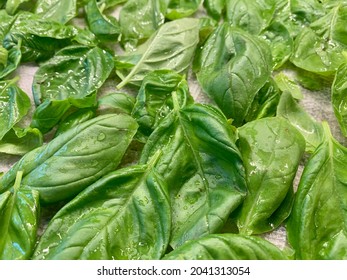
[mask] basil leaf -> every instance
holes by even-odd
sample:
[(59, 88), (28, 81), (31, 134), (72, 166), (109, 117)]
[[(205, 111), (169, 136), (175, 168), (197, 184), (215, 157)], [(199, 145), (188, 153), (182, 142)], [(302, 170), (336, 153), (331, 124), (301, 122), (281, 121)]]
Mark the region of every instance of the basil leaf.
[(233, 25), (238, 27), (252, 34), (257, 35), (269, 25), (273, 17), (275, 10), (275, 0), (258, 0), (254, 1), (244, 0), (226, 0), (226, 21)]
[(115, 92), (117, 93), (112, 93), (99, 98), (98, 103), (99, 111), (106, 112), (115, 112), (113, 113), (120, 112), (125, 113), (130, 115), (133, 110), (135, 102), (135, 98), (130, 95), (127, 93)]
[(198, 9), (202, 3), (204, 1), (200, 0), (168, 0), (168, 5), (166, 14), (166, 18), (173, 20), (182, 18), (190, 16), (194, 14)]
[(140, 125), (140, 129), (144, 134), (149, 135), (159, 124), (173, 109), (172, 91), (176, 93), (180, 107), (184, 107), (185, 105), (193, 103), (193, 100), (189, 92), (188, 84), (184, 77), (170, 70), (158, 70), (152, 72), (145, 76), (136, 99), (136, 102), (132, 114), (139, 124)]
[(160, 27), (160, 28), (147, 42), (140, 46), (136, 51), (128, 53), (123, 56), (118, 56), (116, 63), (116, 71), (122, 82), (116, 87), (121, 88), (129, 82), (138, 86), (142, 81), (145, 75), (154, 70), (159, 69), (166, 69), (175, 71), (178, 73), (182, 73), (186, 71), (190, 65), (193, 55), (199, 40), (199, 19), (186, 18), (166, 23)]
[(13, 15), (19, 11), (17, 10), (28, 10), (32, 8), (32, 4), (30, 0), (7, 0), (5, 8), (8, 14)]
[(347, 215), (346, 211), (347, 207), (347, 181), (345, 173), (347, 161), (347, 149), (340, 144), (332, 137), (328, 125), (324, 123), (324, 128), (325, 136), (323, 142), (318, 147), (309, 160), (304, 169), (298, 188), (292, 213), (287, 223), (288, 240), (295, 250), (296, 258), (313, 260), (318, 259), (347, 259)]
[(64, 1), (58, 0), (37, 0), (34, 12), (36, 14), (42, 16), (43, 19), (47, 19), (53, 21), (59, 22), (63, 24), (67, 23), (77, 15), (77, 0), (62, 0)]
[(122, 32), (122, 42), (126, 44), (127, 48), (133, 48), (137, 46), (139, 42), (143, 42), (156, 32), (160, 26), (164, 24), (166, 8), (167, 8), (166, 0), (155, 0), (157, 1), (149, 0), (128, 0), (127, 2), (120, 11), (119, 20)]
[(16, 79), (8, 81), (0, 81), (0, 140), (4, 137), (7, 132), (27, 114), (31, 106), (29, 97), (27, 96), (25, 92), (20, 89), (15, 83)]
[[(293, 182), (301, 159), (305, 150), (305, 140), (296, 128), (283, 118), (277, 117), (265, 118), (247, 123), (238, 130), (239, 139), (238, 144), (242, 157), (245, 168), (248, 188), (248, 194), (243, 203), (237, 222), (240, 232), (249, 235), (254, 234), (258, 234), (271, 231), (279, 226), (290, 214), (293, 198)], [(281, 204), (284, 203), (285, 207)]]
[(23, 174), (22, 185), (38, 191), (42, 202), (49, 203), (55, 202), (73, 197), (89, 185), (118, 166), (137, 129), (137, 124), (130, 116), (124, 115), (114, 115), (110, 114), (97, 117), (88, 121), (84, 122), (63, 134), (55, 138), (47, 144), (28, 153), (17, 162), (4, 176), (0, 178), (0, 193), (10, 188), (13, 183), (16, 174), (18, 170), (22, 170)]
[(197, 238), (204, 235), (217, 232), (224, 224), (230, 214), (240, 205), (244, 198), (246, 190), (244, 171), (240, 154), (234, 143), (235, 136), (227, 121), (220, 111), (212, 107), (205, 105), (194, 104), (180, 108), (174, 93), (174, 109), (159, 125), (150, 136), (143, 150), (140, 162), (145, 164), (158, 150), (162, 150), (163, 154), (156, 165), (157, 170), (163, 177), (170, 188), (172, 212), (172, 231), (170, 244), (174, 249), (188, 240)]
[(327, 1), (308, 0), (306, 1), (296, 0), (291, 0), (290, 3), (290, 7), (292, 12), (295, 17), (295, 20), (297, 20), (306, 25), (324, 16), (325, 14), (325, 10), (324, 3), (322, 3)]
[(23, 155), (32, 150), (43, 145), (43, 138), (42, 134), (38, 129), (34, 128), (24, 128), (13, 127), (0, 141), (0, 153), (10, 154), (15, 155)]
[(314, 120), (297, 102), (289, 92), (283, 92), (280, 98), (277, 110), (277, 115), (286, 118), (293, 126), (297, 128), (304, 137), (306, 142), (306, 151), (312, 154), (321, 143), (324, 135), (322, 124)]
[(262, 238), (254, 236), (247, 236), (239, 234), (212, 234), (195, 240), (189, 241), (184, 244), (165, 256), (164, 259), (169, 260), (278, 260), (287, 259), (286, 255), (274, 245)]
[(282, 72), (280, 72), (274, 76), (274, 79), (277, 85), (282, 92), (289, 92), (294, 98), (299, 100), (304, 98), (303, 94), (300, 87), (299, 86), (296, 82), (290, 79), (287, 75)]
[(18, 172), (15, 180), (13, 192), (8, 191), (0, 195), (0, 231), (1, 235), (0, 246), (0, 259), (5, 260), (29, 259), (34, 249), (36, 242), (36, 236), (38, 227), (39, 211), (40, 209), (38, 192), (24, 188), (20, 188), (21, 172)]
[(219, 107), (228, 118), (232, 118), (234, 126), (239, 126), (243, 124), (244, 119), (248, 112), (256, 94), (264, 85), (270, 76), (272, 69), (272, 63), (271, 52), (267, 44), (261, 40), (239, 29), (231, 27), (226, 22), (218, 27), (214, 33), (210, 35), (205, 44), (198, 52), (197, 63), (199, 67), (197, 74), (197, 78), (203, 90)]
[(34, 258), (39, 259), (156, 259), (161, 258), (165, 251), (169, 241), (171, 220), (170, 207), (166, 186), (161, 178), (153, 168), (153, 164), (133, 166), (110, 173), (89, 187), (58, 212), (52, 220), (37, 246)]
[(225, 8), (226, 0), (205, 0), (203, 3), (204, 6), (209, 16), (210, 16), (216, 20), (220, 20), (220, 18), (221, 18)]
[(107, 35), (108, 39), (110, 39), (109, 36), (113, 36), (114, 35), (118, 36), (120, 33), (120, 28), (119, 24), (115, 18), (108, 16), (104, 15), (100, 9), (98, 5), (96, 0), (91, 0), (93, 1), (89, 1), (85, 7), (86, 15), (87, 22), (90, 30), (96, 35), (103, 36), (102, 38), (105, 39), (107, 38), (103, 35)]
[(347, 100), (346, 96), (347, 88), (346, 80), (347, 70), (347, 63), (343, 63), (338, 69), (336, 73), (335, 78), (332, 85), (331, 91), (331, 95), (332, 103), (335, 115), (339, 123), (342, 133), (347, 137)]

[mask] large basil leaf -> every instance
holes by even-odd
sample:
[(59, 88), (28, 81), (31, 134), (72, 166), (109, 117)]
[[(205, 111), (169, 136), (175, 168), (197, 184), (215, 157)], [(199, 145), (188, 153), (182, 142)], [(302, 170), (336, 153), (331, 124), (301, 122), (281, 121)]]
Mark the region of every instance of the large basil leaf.
[[(290, 8), (295, 20), (299, 21), (303, 24), (308, 24), (324, 16), (325, 15), (325, 11), (324, 2), (328, 2), (326, 0), (322, 1), (316, 0), (304, 0), (306, 1), (298, 0), (292, 0), (287, 2), (291, 3), (290, 4)], [(341, 2), (339, 1), (333, 1), (336, 2)]]
[(43, 145), (43, 138), (42, 134), (38, 129), (29, 127), (30, 128), (24, 128), (13, 127), (0, 141), (0, 153), (10, 154), (15, 155), (23, 155), (32, 150)]
[(166, 0), (129, 0), (123, 7), (120, 12), (119, 19), (121, 27), (122, 33), (122, 41), (127, 44), (128, 47), (135, 46), (140, 42), (143, 42), (156, 32), (160, 26), (164, 24), (165, 18), (166, 6), (167, 8)]
[(34, 258), (39, 259), (157, 259), (162, 257), (169, 242), (171, 219), (170, 206), (166, 186), (161, 178), (153, 168), (153, 163), (146, 166), (133, 166), (110, 173), (92, 185), (57, 213), (50, 223), (45, 233), (37, 246)]
[(220, 111), (210, 106), (195, 104), (180, 108), (174, 93), (174, 110), (163, 120), (150, 136), (144, 148), (140, 163), (146, 163), (157, 150), (163, 150), (163, 155), (155, 166), (164, 178), (170, 188), (172, 211), (172, 229), (170, 245), (175, 248), (187, 241), (211, 233), (217, 232), (224, 224), (229, 215), (240, 205), (246, 193), (246, 187), (244, 171), (240, 154), (234, 142), (235, 135), (227, 121)]
[(347, 137), (347, 78), (346, 80), (347, 72), (347, 63), (343, 63), (338, 69), (332, 86), (331, 92), (332, 96), (331, 95), (332, 103), (335, 115), (338, 121), (343, 134)]
[(15, 83), (16, 79), (15, 80), (5, 81), (0, 81), (0, 140), (4, 137), (7, 132), (27, 114), (31, 106), (30, 100), (26, 93), (19, 88)]
[(346, 174), (347, 158), (347, 149), (337, 142), (331, 135), (328, 125), (324, 122), (325, 139), (308, 161), (303, 172), (298, 188), (292, 213), (289, 219), (287, 226), (288, 237), (290, 244), (295, 248), (296, 259), (347, 259), (347, 178)]
[(116, 63), (116, 68), (118, 76), (123, 80), (118, 86), (119, 89), (130, 82), (139, 85), (142, 81), (145, 75), (154, 70), (161, 69), (166, 69), (173, 70), (179, 73), (185, 72), (189, 66), (199, 40), (199, 19), (185, 18), (166, 23), (145, 43), (139, 47), (136, 51), (127, 54), (123, 56), (118, 56)]
[(59, 22), (63, 24), (67, 23), (69, 21), (77, 15), (77, 0), (37, 0), (34, 13), (42, 16), (43, 19), (46, 19)]
[(181, 108), (193, 102), (193, 100), (189, 92), (188, 84), (184, 77), (170, 70), (158, 70), (150, 73), (145, 77), (140, 88), (132, 114), (137, 120), (140, 125), (140, 129), (144, 134), (149, 135), (160, 122), (164, 118), (172, 111), (173, 107), (172, 92), (175, 91)]
[(197, 78), (204, 91), (208, 96), (212, 98), (227, 117), (233, 119), (233, 123), (236, 127), (242, 125), (256, 94), (264, 85), (269, 78), (272, 68), (272, 63), (271, 52), (267, 44), (258, 38), (247, 33), (239, 29), (232, 27), (228, 24), (224, 23), (208, 38), (204, 46), (199, 51), (197, 59), (195, 63), (198, 67)]
[(275, 10), (275, 0), (256, 0), (252, 1), (246, 0), (226, 0), (226, 21), (233, 25), (241, 28), (253, 34), (257, 35), (269, 25), (273, 17)]
[(5, 260), (28, 259), (32, 255), (36, 242), (36, 236), (39, 223), (38, 224), (40, 206), (39, 203), (39, 196), (38, 192), (24, 188), (20, 188), (20, 184), (22, 173), (18, 171), (14, 185), (13, 192), (8, 191), (0, 195), (0, 231), (1, 235), (0, 244), (0, 259)]
[(47, 144), (28, 153), (17, 162), (4, 176), (0, 178), (0, 193), (10, 188), (13, 183), (16, 174), (18, 170), (22, 170), (23, 174), (22, 185), (30, 188), (39, 191), (41, 201), (49, 203), (67, 199), (72, 197), (104, 175), (113, 170), (118, 166), (127, 148), (136, 132), (138, 125), (129, 115), (117, 115), (112, 114), (108, 115), (103, 115), (82, 123), (79, 125), (55, 138)]
[(104, 15), (98, 5), (96, 0), (91, 0), (93, 1), (89, 1), (85, 7), (86, 15), (87, 20), (89, 28), (94, 34), (101, 36), (103, 36), (104, 39), (106, 34), (108, 39), (113, 39), (112, 35), (118, 36), (120, 33), (120, 28), (119, 24), (115, 18)]
[(274, 245), (262, 238), (254, 236), (247, 236), (239, 234), (212, 234), (205, 237), (200, 238), (196, 240), (190, 241), (179, 247), (165, 256), (164, 259), (169, 260), (278, 260), (287, 259), (287, 256), (279, 249)]
[(347, 4), (341, 4), (332, 9), (323, 17), (317, 20), (310, 25), (310, 28), (305, 28), (298, 36), (295, 41), (294, 48), (294, 53), (291, 60), (297, 67), (316, 73), (327, 75), (333, 74), (341, 64), (346, 61), (344, 54), (347, 44), (347, 34), (345, 29), (347, 13)]
[(171, 20), (187, 17), (195, 13), (203, 2), (203, 0), (166, 0), (166, 2), (168, 2), (166, 17)]
[(246, 234), (258, 234), (270, 231), (276, 228), (289, 216), (294, 198), (293, 191), (293, 182), (301, 159), (305, 150), (305, 141), (299, 131), (283, 118), (277, 117), (265, 118), (247, 123), (238, 130), (239, 139), (238, 144), (242, 157), (246, 172), (248, 190), (248, 194), (243, 203), (239, 217), (237, 222), (240, 232)]

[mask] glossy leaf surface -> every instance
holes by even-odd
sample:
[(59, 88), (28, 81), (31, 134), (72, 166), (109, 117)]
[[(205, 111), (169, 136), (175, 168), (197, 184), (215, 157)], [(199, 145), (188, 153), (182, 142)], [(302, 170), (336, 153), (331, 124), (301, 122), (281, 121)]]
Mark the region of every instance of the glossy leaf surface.
[(293, 182), (301, 159), (305, 150), (305, 140), (296, 128), (283, 118), (277, 117), (265, 118), (248, 123), (238, 129), (238, 144), (242, 157), (245, 168), (248, 188), (248, 194), (243, 203), (240, 215), (237, 222), (240, 232), (246, 234), (258, 234), (270, 231), (277, 227), (289, 216), (294, 196), (293, 193)]
[(42, 18), (50, 20), (59, 22), (63, 24), (67, 23), (77, 15), (77, 0), (37, 0), (34, 13), (42, 16)]
[(192, 239), (215, 232), (221, 228), (230, 214), (238, 207), (244, 198), (246, 190), (244, 171), (240, 154), (234, 143), (234, 134), (221, 112), (212, 107), (197, 104), (180, 108), (175, 97), (175, 110), (164, 119), (149, 137), (140, 161), (145, 164), (157, 150), (162, 150), (163, 154), (156, 165), (159, 173), (163, 176), (169, 187), (171, 197), (172, 215), (172, 229), (170, 245), (175, 249), (186, 241)]
[(207, 236), (188, 242), (166, 255), (164, 259), (171, 260), (276, 260), (287, 259), (284, 253), (271, 243), (259, 237), (253, 236), (246, 236), (238, 234), (212, 234)]
[(110, 173), (92, 185), (59, 211), (52, 220), (36, 248), (35, 259), (138, 259), (157, 259), (164, 255), (169, 239), (171, 219), (170, 218), (170, 206), (166, 186), (151, 165), (133, 166)]
[(81, 191), (104, 175), (116, 168), (120, 162), (137, 129), (137, 124), (130, 116), (109, 114), (101, 116), (85, 122), (79, 125), (55, 138), (47, 144), (28, 153), (17, 162), (0, 180), (0, 191), (2, 192), (10, 188), (13, 183), (17, 171), (22, 170), (23, 174), (22, 185), (30, 188), (39, 191), (41, 200), (48, 203), (55, 202), (73, 197)]
[(166, 15), (167, 18), (171, 20), (187, 17), (192, 15), (197, 11), (201, 4), (202, 4), (203, 0), (167, 0), (168, 4)]

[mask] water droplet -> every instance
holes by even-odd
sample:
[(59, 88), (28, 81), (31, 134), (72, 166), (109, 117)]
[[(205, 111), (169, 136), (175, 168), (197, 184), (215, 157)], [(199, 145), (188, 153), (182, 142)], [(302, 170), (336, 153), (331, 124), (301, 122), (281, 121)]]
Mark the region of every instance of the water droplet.
[(106, 135), (105, 134), (101, 132), (97, 137), (98, 142), (99, 141), (103, 141), (106, 137)]

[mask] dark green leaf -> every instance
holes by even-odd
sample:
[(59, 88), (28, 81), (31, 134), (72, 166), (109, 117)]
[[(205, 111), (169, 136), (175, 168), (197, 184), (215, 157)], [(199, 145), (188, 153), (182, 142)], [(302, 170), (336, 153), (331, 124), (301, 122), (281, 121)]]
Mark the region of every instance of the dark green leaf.
[(204, 0), (203, 4), (208, 14), (216, 20), (220, 20), (220, 19), (223, 15), (223, 13), (225, 8), (226, 0)]
[[(293, 181), (295, 176), (301, 159), (305, 150), (305, 141), (301, 134), (284, 118), (274, 117), (272, 118), (266, 118), (250, 122), (239, 128), (238, 135), (239, 137), (238, 144), (242, 157), (246, 172), (248, 190), (248, 194), (243, 203), (240, 215), (237, 222), (240, 232), (246, 234), (258, 234), (270, 231), (276, 228), (289, 216), (293, 200)], [(285, 207), (281, 206), (283, 202)]]
[(166, 6), (166, 0), (129, 0), (124, 6), (120, 12), (119, 20), (120, 22), (122, 33), (122, 39), (123, 43), (127, 43), (127, 47), (136, 47), (138, 44), (138, 42), (143, 42), (156, 32), (160, 26), (164, 24), (165, 18)]
[(175, 70), (178, 73), (182, 73), (186, 71), (190, 65), (194, 53), (199, 40), (199, 19), (186, 18), (166, 23), (144, 44), (140, 46), (136, 51), (127, 54), (123, 56), (119, 56), (116, 65), (117, 74), (123, 81), (117, 86), (120, 88), (130, 82), (137, 85), (140, 85), (145, 75), (154, 70), (163, 69)]
[(15, 84), (16, 80), (12, 80), (8, 81), (0, 81), (0, 141), (7, 132), (27, 114), (31, 106), (29, 97)]
[(202, 3), (204, 1), (202, 0), (166, 0), (167, 3), (168, 1), (168, 6), (166, 14), (166, 18), (173, 20), (181, 18), (187, 17), (194, 14), (198, 9)]
[(172, 92), (176, 92), (176, 93), (180, 107), (183, 107), (193, 102), (193, 100), (189, 92), (188, 83), (184, 77), (170, 70), (159, 70), (149, 73), (143, 80), (141, 87), (137, 96), (135, 105), (132, 113), (133, 117), (137, 120), (140, 126), (140, 130), (145, 134), (148, 135), (159, 125), (160, 121), (168, 115), (172, 111), (173, 107)]
[(197, 75), (198, 80), (204, 91), (212, 98), (227, 117), (233, 119), (234, 126), (239, 126), (243, 124), (244, 119), (248, 112), (257, 92), (261, 89), (269, 78), (272, 68), (272, 63), (271, 52), (267, 44), (258, 38), (243, 31), (232, 27), (225, 23), (220, 26), (207, 40), (203, 48), (199, 51), (196, 64), (199, 65)]
[(280, 99), (277, 110), (277, 115), (286, 118), (292, 125), (298, 129), (304, 137), (306, 142), (306, 151), (312, 154), (321, 143), (324, 136), (322, 124), (315, 121), (297, 102), (289, 92), (283, 92)]
[(55, 138), (47, 144), (28, 153), (9, 170), (0, 180), (0, 193), (10, 188), (13, 183), (18, 170), (23, 170), (23, 176), (22, 185), (30, 188), (39, 191), (41, 200), (48, 203), (55, 202), (73, 197), (81, 191), (104, 175), (113, 170), (118, 166), (138, 127), (137, 123), (129, 115), (103, 115), (82, 123)]
[(176, 248), (188, 240), (195, 239), (207, 234), (217, 232), (224, 224), (229, 215), (238, 207), (244, 198), (246, 190), (244, 171), (240, 154), (234, 143), (235, 136), (227, 121), (220, 111), (210, 106), (194, 104), (180, 108), (174, 93), (174, 102), (175, 108), (159, 125), (149, 137), (141, 158), (142, 163), (147, 162), (151, 156), (155, 154), (157, 150), (162, 150), (163, 155), (155, 166), (164, 178), (170, 188), (172, 211), (172, 222), (171, 247)]
[(171, 219), (169, 200), (165, 184), (152, 165), (145, 166), (141, 165), (118, 170), (107, 175), (88, 188), (57, 213), (50, 223), (45, 233), (38, 244), (35, 254), (35, 259), (138, 259), (158, 259), (162, 257), (169, 242)]
[(331, 91), (332, 97), (332, 103), (335, 115), (338, 121), (343, 134), (347, 137), (347, 63), (343, 63), (338, 69), (332, 87)]
[(20, 188), (20, 184), (22, 173), (18, 171), (14, 185), (13, 192), (8, 191), (0, 195), (0, 231), (1, 235), (0, 244), (0, 260), (8, 260), (29, 259), (33, 252), (36, 242), (40, 206), (39, 205), (39, 196), (38, 192), (24, 188)]
[(347, 149), (337, 142), (331, 135), (328, 125), (324, 122), (324, 140), (318, 147), (307, 163), (303, 172), (298, 188), (292, 213), (289, 219), (287, 226), (288, 238), (295, 251), (297, 259), (307, 259), (311, 260), (320, 259), (347, 259), (347, 178), (346, 174), (347, 158)]
[(169, 260), (278, 260), (287, 259), (286, 255), (274, 245), (262, 238), (254, 236), (246, 236), (238, 234), (212, 234), (205, 237), (203, 237), (197, 240), (189, 241), (165, 256), (164, 259)]
[(28, 128), (22, 129), (24, 128), (13, 127), (0, 141), (0, 153), (10, 154), (15, 155), (23, 155), (32, 150), (43, 145), (43, 138), (42, 134), (38, 129), (34, 128)]

